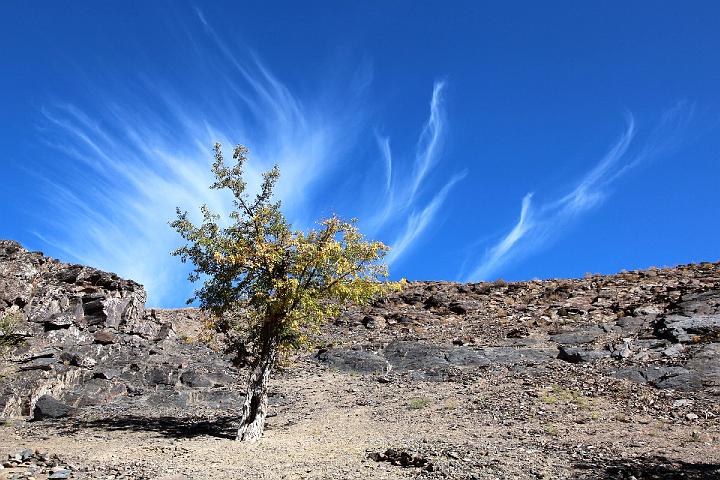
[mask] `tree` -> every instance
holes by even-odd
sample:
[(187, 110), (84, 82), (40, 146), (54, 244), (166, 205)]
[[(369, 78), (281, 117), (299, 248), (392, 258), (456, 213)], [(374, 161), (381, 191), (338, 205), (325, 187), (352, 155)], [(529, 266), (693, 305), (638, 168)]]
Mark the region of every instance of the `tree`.
[(316, 332), (325, 321), (339, 314), (347, 303), (362, 304), (398, 285), (386, 281), (387, 267), (380, 262), (389, 249), (382, 242), (366, 240), (357, 227), (357, 220), (344, 221), (334, 215), (319, 222), (317, 228), (305, 232), (292, 229), (281, 211), (279, 201), (273, 201), (273, 190), (280, 173), (277, 166), (265, 173), (259, 192), (251, 199), (243, 179), (243, 167), (247, 160), (248, 149), (240, 144), (233, 151), (234, 166), (226, 166), (220, 144), (215, 143), (212, 169), (215, 179), (211, 189), (228, 189), (234, 196), (234, 207), (223, 227), (220, 223), (220, 216), (210, 211), (206, 205), (201, 205), (202, 223), (196, 226), (178, 207), (177, 218), (169, 224), (186, 240), (186, 245), (171, 252), (185, 262), (190, 261), (194, 267), (188, 278), (194, 282), (202, 280), (203, 284), (188, 302), (199, 301), (200, 307), (227, 325), (228, 319), (241, 320), (236, 326), (245, 330), (253, 359), (237, 435), (237, 440), (258, 440), (263, 432), (267, 410), (267, 390), (269, 377), (280, 352), (299, 348), (308, 343), (308, 333)]

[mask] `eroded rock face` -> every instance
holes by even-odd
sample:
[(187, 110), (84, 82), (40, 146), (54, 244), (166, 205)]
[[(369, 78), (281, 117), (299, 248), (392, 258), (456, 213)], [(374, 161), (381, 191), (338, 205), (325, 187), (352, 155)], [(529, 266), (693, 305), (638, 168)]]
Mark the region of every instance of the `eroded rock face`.
[(686, 343), (697, 343), (716, 342), (720, 341), (720, 290), (711, 290), (705, 292), (684, 296), (680, 302), (672, 308), (668, 314), (661, 317), (657, 323), (658, 334), (675, 342)]
[[(581, 279), (465, 284), (446, 282), (415, 282), (367, 307), (353, 307), (329, 324), (318, 341), (327, 345), (313, 359), (340, 371), (378, 376), (382, 381), (463, 381), (469, 376), (532, 374), (564, 375), (576, 368), (614, 380), (623, 379), (665, 389), (700, 391), (720, 396), (720, 263), (708, 263), (658, 270), (639, 271)], [(120, 411), (174, 409), (183, 413), (232, 409), (240, 404), (243, 374), (233, 366), (233, 359), (195, 341), (204, 315), (196, 309), (144, 309), (145, 293), (141, 285), (86, 266), (64, 264), (24, 249), (15, 242), (0, 240), (0, 318), (10, 315), (16, 320), (11, 327), (0, 327), (0, 337), (12, 345), (0, 361), (0, 416), (31, 415), (41, 397), (53, 398), (74, 411), (101, 406)]]
[[(187, 409), (219, 404), (215, 391), (225, 391), (227, 402), (239, 402), (239, 397), (231, 391), (237, 373), (227, 359), (203, 345), (178, 338), (173, 329), (184, 317), (183, 310), (158, 312), (145, 309), (146, 293), (141, 285), (89, 267), (64, 264), (35, 252), (28, 252), (14, 241), (0, 241), (0, 318), (12, 318), (12, 343), (0, 361), (0, 416), (30, 415), (33, 411), (42, 418), (53, 417), (53, 412), (62, 410), (58, 405), (66, 405), (68, 414), (78, 408), (132, 400), (136, 408), (165, 406)], [(194, 314), (193, 321), (197, 322), (200, 315)]]

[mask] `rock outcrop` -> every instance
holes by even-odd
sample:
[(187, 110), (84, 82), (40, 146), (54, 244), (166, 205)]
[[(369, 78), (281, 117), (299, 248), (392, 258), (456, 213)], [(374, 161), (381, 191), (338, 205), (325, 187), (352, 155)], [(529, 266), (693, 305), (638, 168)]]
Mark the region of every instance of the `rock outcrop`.
[(239, 400), (232, 389), (237, 373), (225, 358), (202, 344), (185, 341), (176, 334), (174, 326), (184, 318), (183, 311), (158, 311), (145, 309), (146, 293), (140, 284), (85, 266), (64, 264), (35, 252), (28, 252), (14, 241), (0, 241), (0, 314), (4, 327), (2, 334), (4, 351), (0, 384), (0, 416), (34, 415), (44, 418), (61, 411), (67, 414), (74, 408), (132, 401), (132, 407), (157, 406), (184, 408), (210, 408)]

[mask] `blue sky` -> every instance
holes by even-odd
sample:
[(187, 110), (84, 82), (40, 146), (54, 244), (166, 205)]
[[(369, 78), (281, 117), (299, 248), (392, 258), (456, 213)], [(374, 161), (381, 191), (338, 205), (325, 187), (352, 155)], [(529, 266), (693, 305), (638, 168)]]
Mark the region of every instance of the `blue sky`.
[(278, 189), (288, 219), (303, 229), (327, 213), (359, 217), (364, 232), (395, 247), (389, 257), (392, 278), (457, 280), (462, 281), (564, 277), (719, 259), (720, 111), (720, 5), (716, 2), (453, 2), (274, 2), (30, 2), (4, 1), (0, 18), (0, 168), (0, 235), (62, 260), (90, 264), (146, 284), (152, 306), (181, 306), (193, 288), (185, 279), (185, 269), (169, 253), (180, 241), (167, 224), (177, 206), (194, 212), (202, 202), (223, 213), (229, 206), (228, 196), (209, 190), (212, 142), (250, 147), (249, 184), (255, 186), (260, 172), (279, 162), (282, 174)]

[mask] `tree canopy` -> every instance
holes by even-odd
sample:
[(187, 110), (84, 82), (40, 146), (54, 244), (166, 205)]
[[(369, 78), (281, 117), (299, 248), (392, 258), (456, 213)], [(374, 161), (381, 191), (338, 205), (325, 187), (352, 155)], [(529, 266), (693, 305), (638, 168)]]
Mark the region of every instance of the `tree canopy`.
[(280, 209), (282, 203), (273, 200), (273, 188), (279, 176), (277, 165), (264, 174), (260, 190), (251, 201), (243, 177), (243, 167), (247, 159), (248, 149), (240, 144), (234, 149), (233, 159), (237, 163), (231, 167), (225, 164), (220, 143), (214, 145), (215, 161), (211, 167), (216, 179), (210, 188), (231, 190), (235, 208), (229, 215), (230, 225), (221, 227), (220, 216), (210, 211), (206, 205), (201, 206), (202, 222), (198, 227), (189, 220), (187, 212), (177, 211), (177, 219), (170, 224), (187, 241), (186, 245), (175, 250), (173, 254), (195, 265), (189, 279), (195, 281), (203, 279), (204, 283), (189, 301), (199, 300), (200, 307), (219, 316), (227, 312), (243, 310), (248, 324), (259, 327), (268, 319), (274, 319), (280, 324), (282, 340), (297, 341), (303, 327), (316, 328), (329, 318), (338, 315), (347, 302), (362, 303), (393, 286), (383, 281), (387, 276), (387, 267), (379, 262), (389, 249), (380, 241), (367, 241), (357, 228), (357, 219), (345, 221), (334, 215), (319, 222), (319, 228), (305, 232), (292, 229)]

